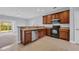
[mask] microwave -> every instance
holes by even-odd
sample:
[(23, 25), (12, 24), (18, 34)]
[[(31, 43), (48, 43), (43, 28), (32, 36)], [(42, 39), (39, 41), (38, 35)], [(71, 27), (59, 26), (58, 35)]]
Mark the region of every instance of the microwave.
[(60, 22), (60, 20), (58, 19), (53, 19), (52, 24), (59, 24)]

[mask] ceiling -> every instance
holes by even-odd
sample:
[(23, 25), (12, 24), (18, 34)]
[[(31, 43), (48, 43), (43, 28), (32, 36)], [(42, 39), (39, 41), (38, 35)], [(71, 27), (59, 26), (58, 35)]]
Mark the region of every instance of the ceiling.
[(17, 17), (26, 19), (30, 19), (41, 15), (45, 15), (49, 13), (63, 8), (62, 6), (62, 8), (58, 7), (59, 8), (55, 7), (0, 7), (0, 15), (3, 15)]

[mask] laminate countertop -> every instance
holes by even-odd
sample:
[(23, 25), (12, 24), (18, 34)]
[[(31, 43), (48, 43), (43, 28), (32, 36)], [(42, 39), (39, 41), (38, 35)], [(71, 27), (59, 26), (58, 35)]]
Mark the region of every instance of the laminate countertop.
[(41, 26), (37, 27), (28, 27), (22, 28), (20, 27), (21, 30), (34, 30), (45, 29), (52, 29), (52, 28)]

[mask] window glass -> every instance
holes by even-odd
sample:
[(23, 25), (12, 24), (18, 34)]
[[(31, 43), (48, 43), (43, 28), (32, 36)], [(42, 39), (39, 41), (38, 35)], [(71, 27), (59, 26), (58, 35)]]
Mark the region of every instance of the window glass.
[(0, 22), (0, 32), (8, 32), (12, 30), (12, 24), (9, 22)]

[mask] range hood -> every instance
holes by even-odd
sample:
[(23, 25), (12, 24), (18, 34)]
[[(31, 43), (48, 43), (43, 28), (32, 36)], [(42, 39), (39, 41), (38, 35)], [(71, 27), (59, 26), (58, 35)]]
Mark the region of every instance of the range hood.
[(52, 22), (52, 24), (59, 24), (60, 23), (60, 19), (53, 19)]

